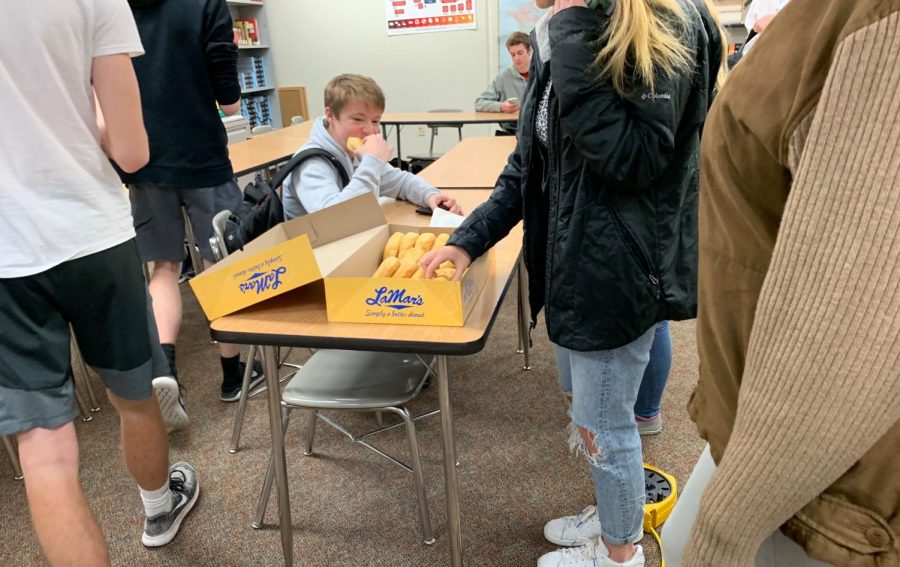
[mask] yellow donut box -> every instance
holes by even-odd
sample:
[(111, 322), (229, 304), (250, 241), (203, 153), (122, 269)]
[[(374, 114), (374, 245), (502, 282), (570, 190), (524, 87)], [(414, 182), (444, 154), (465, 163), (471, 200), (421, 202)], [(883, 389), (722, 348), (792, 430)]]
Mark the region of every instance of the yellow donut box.
[(472, 263), (460, 281), (388, 278), (373, 277), (382, 261), (386, 245), (393, 233), (451, 233), (452, 229), (388, 224), (374, 195), (368, 193), (334, 206), (278, 225), (192, 280), (191, 285), (206, 316), (211, 320), (319, 280), (324, 280), (326, 312), (329, 321), (338, 322), (442, 326), (463, 326), (493, 267), (494, 255), (491, 251)]

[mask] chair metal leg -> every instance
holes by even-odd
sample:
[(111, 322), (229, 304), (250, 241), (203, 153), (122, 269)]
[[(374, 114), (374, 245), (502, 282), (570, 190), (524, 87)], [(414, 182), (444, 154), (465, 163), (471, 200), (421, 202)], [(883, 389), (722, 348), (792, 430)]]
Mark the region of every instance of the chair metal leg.
[(240, 397), (239, 399), (238, 408), (233, 429), (232, 442), (229, 452), (233, 454), (238, 452), (241, 432), (247, 401), (249, 397), (249, 388), (250, 380), (253, 370), (253, 363), (258, 347), (254, 345), (250, 347), (247, 358), (247, 362), (244, 373)]
[(189, 253), (194, 269), (194, 274), (198, 275), (205, 269), (197, 247), (197, 243), (186, 207), (182, 207), (186, 237), (189, 249)]
[(24, 476), (20, 464), (17, 451), (13, 444), (11, 436), (0, 436), (1, 437), (12, 467), (13, 469), (15, 480), (22, 480)]
[(307, 426), (306, 441), (304, 452), (304, 456), (310, 456), (314, 454), (313, 447), (317, 421), (318, 421), (318, 410), (311, 410)]
[(75, 396), (76, 403), (79, 409), (81, 416), (82, 422), (87, 422), (92, 421), (93, 417), (87, 405), (84, 400), (82, 395), (76, 385), (73, 382), (73, 388)]
[(424, 481), (414, 422), (408, 409), (391, 407), (386, 409), (392, 411), (401, 417), (406, 424), (406, 428), (409, 442), (413, 476), (416, 490), (421, 525), (423, 536), (423, 540), (426, 545), (432, 545), (435, 541), (432, 530), (431, 517), (427, 502), (427, 496)]
[(89, 371), (78, 346), (77, 341), (73, 338), (71, 347), (73, 355), (83, 378), (83, 382), (88, 394), (88, 398), (89, 408), (91, 412), (100, 412), (100, 405), (91, 383), (91, 377)]
[(532, 369), (530, 362), (530, 349), (528, 328), (529, 324), (526, 305), (527, 284), (526, 280), (527, 274), (523, 258), (521, 255), (517, 267), (518, 272), (517, 276), (518, 284), (518, 323), (519, 339), (522, 350), (521, 351), (524, 355), (524, 363), (523, 370), (527, 371)]
[[(274, 447), (270, 457), (266, 475), (261, 491), (256, 513), (252, 526), (253, 528), (258, 529), (262, 528), (275, 474), (274, 465)], [(289, 424), (291, 408), (284, 405), (283, 426), (283, 433), (285, 435)]]
[(517, 335), (518, 343), (516, 351), (517, 354), (524, 354), (524, 342), (522, 328), (522, 319), (523, 303), (521, 294), (517, 292)]
[(100, 405), (92, 385), (90, 376), (86, 375), (84, 382), (88, 395), (88, 399), (90, 406), (90, 411), (95, 413), (100, 411)]

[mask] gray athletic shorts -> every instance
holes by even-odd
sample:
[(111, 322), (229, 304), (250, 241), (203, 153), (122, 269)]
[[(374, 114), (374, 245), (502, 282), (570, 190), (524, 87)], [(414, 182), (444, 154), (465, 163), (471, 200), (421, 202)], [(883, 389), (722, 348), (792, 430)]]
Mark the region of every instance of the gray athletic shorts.
[(106, 387), (122, 399), (144, 400), (152, 395), (152, 377), (167, 374), (167, 364), (161, 350), (134, 239), (109, 249), (64, 263), (38, 274), (20, 278), (0, 279), (0, 434), (7, 435), (40, 427), (51, 429), (72, 421), (77, 415), (74, 399), (70, 346), (70, 324), (84, 361), (100, 375)]
[(235, 210), (242, 200), (242, 192), (233, 180), (217, 186), (196, 188), (178, 188), (145, 183), (128, 185), (139, 253), (142, 262), (162, 261), (181, 262), (186, 258), (184, 221), (181, 207), (185, 206), (203, 260), (215, 261), (209, 241), (212, 234), (212, 219), (219, 212), (226, 209)]

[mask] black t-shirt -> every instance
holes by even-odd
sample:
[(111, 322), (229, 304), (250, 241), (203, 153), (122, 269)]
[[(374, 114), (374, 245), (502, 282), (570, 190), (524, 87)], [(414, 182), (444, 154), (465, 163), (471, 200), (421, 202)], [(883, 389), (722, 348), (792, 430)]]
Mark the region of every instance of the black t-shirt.
[(132, 174), (119, 172), (124, 183), (146, 182), (177, 187), (203, 187), (217, 185), (232, 179), (233, 173), (228, 156), (226, 132), (215, 105), (217, 101), (223, 104), (235, 103), (241, 97), (237, 73), (237, 48), (233, 42), (232, 21), (225, 0), (132, 0), (131, 5), (145, 51), (145, 55), (132, 59), (140, 89), (145, 126), (149, 137), (150, 161), (144, 168)]

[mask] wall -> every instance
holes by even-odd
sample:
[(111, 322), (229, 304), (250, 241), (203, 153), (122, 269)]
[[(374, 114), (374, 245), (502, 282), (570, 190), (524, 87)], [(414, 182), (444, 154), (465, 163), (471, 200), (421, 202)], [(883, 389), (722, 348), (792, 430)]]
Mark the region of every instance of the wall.
[[(472, 111), (474, 100), (491, 81), (499, 66), (498, 34), (499, 0), (477, 0), (477, 29), (473, 31), (456, 31), (387, 37), (383, 0), (265, 0), (272, 61), (279, 86), (306, 86), (311, 114), (318, 117), (323, 111), (322, 92), (328, 80), (339, 73), (354, 72), (372, 76), (385, 90), (388, 112), (416, 112), (439, 108), (455, 108)], [(404, 156), (427, 152), (430, 132), (421, 137), (416, 126), (403, 128), (402, 148)], [(457, 142), (456, 130), (441, 130), (436, 140), (435, 152), (445, 152)], [(464, 127), (464, 136), (491, 136), (495, 129), (494, 125), (470, 125)], [(717, 0), (721, 5), (740, 4), (742, 0)], [(389, 132), (389, 139), (394, 143), (395, 132)]]
[[(430, 33), (387, 37), (383, 0), (265, 0), (273, 64), (279, 86), (303, 85), (307, 88), (310, 111), (313, 116), (320, 116), (324, 109), (322, 94), (326, 82), (338, 73), (353, 72), (372, 76), (385, 91), (388, 112), (416, 112), (439, 108), (456, 108), (471, 112), (475, 97), (491, 82), (497, 66), (497, 0), (477, 0), (477, 30)], [(404, 155), (427, 152), (430, 135), (420, 136), (416, 126), (403, 128), (402, 149)], [(435, 142), (435, 152), (444, 152), (457, 142), (456, 130), (441, 130)], [(464, 136), (492, 136), (496, 126), (470, 125), (464, 127)], [(393, 144), (395, 133), (389, 132)]]

